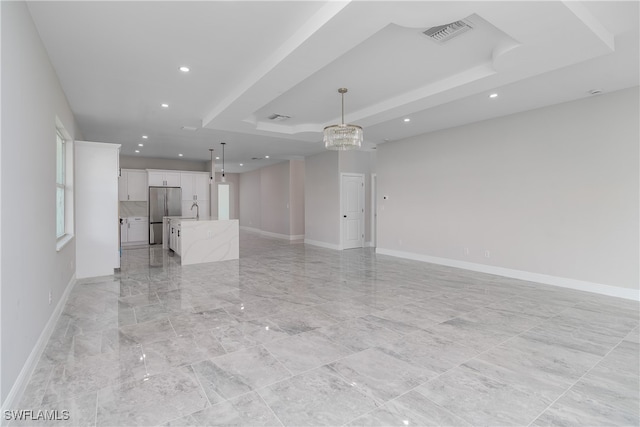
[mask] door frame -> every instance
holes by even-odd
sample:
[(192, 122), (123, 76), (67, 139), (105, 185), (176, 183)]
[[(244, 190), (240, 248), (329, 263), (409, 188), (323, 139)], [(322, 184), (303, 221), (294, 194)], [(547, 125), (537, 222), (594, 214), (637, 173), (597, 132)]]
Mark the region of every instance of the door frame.
[[(362, 178), (363, 187), (362, 185), (362, 191), (360, 192), (361, 204), (363, 210), (360, 221), (361, 221), (360, 229), (363, 236), (365, 233), (365, 217), (366, 213), (365, 198), (366, 183), (365, 174), (360, 173), (340, 172), (339, 191), (339, 249), (344, 251), (343, 220), (343, 207), (342, 202), (343, 190), (343, 177), (350, 176)], [(361, 239), (361, 247), (364, 247), (365, 243), (365, 239), (364, 235)]]
[(371, 173), (370, 188), (370, 243), (371, 247), (377, 247), (377, 173)]

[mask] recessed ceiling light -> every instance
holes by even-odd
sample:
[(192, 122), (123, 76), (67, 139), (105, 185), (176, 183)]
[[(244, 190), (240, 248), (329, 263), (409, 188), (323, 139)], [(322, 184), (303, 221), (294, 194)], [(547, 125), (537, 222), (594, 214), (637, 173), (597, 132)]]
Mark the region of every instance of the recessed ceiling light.
[(498, 94), (497, 93), (493, 93), (489, 95), (489, 98), (497, 98), (498, 96)]
[(271, 157), (268, 155), (266, 155), (265, 158), (268, 159)]
[(160, 107), (167, 108), (170, 106), (168, 104), (164, 103), (160, 105), (162, 106)]
[(240, 163), (239, 166), (243, 166), (243, 163)]
[(220, 160), (220, 157), (218, 156), (216, 156), (216, 160)]
[(140, 153), (140, 150), (135, 150), (135, 153)]
[(404, 122), (409, 122), (412, 120), (410, 118), (406, 118), (405, 117)]
[(190, 71), (190, 68), (186, 66), (182, 66), (178, 69), (182, 72), (186, 73)]
[(179, 153), (178, 156), (181, 157), (184, 155), (181, 153)]
[(144, 139), (148, 139), (148, 136), (146, 135), (142, 135), (143, 140)]
[(139, 147), (143, 147), (145, 145), (141, 143), (138, 144)]

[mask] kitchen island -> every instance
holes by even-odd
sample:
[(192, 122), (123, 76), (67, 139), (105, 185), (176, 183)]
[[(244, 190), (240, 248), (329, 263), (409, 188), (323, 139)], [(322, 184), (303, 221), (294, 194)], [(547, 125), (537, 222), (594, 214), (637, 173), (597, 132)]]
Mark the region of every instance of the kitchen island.
[(194, 218), (182, 217), (163, 217), (163, 248), (172, 250), (180, 257), (181, 265), (185, 265), (239, 259), (239, 220), (218, 220), (213, 217)]

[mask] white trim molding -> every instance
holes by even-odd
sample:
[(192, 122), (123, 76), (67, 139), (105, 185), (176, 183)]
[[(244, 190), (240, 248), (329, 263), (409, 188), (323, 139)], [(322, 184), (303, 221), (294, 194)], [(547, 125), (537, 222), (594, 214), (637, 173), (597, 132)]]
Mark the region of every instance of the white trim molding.
[(435, 257), (421, 254), (382, 248), (377, 248), (375, 253), (379, 254), (425, 262), (485, 273), (555, 286), (604, 295), (632, 300), (636, 301), (640, 301), (640, 290), (620, 287), (542, 274), (494, 266), (474, 263), (445, 258)]
[(336, 250), (340, 250), (342, 249), (340, 245), (319, 241), (304, 238), (304, 243), (307, 244), (324, 248)]
[(1, 410), (2, 414), (6, 410), (15, 409), (20, 402), (30, 379), (33, 374), (59, 319), (65, 306), (72, 289), (76, 283), (75, 273), (67, 285), (63, 294), (57, 304), (55, 309), (46, 324), (29, 356), (25, 362), (22, 369), (7, 396)]
[(264, 236), (291, 241), (298, 240), (304, 240), (304, 235), (289, 235), (277, 233), (270, 232), (255, 228), (251, 227), (241, 226), (239, 228), (244, 231), (256, 233)]

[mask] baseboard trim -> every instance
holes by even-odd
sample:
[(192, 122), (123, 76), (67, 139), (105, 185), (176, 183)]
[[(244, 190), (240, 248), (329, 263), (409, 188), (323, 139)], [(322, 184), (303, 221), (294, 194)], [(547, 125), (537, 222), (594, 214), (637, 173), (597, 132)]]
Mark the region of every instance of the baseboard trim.
[(300, 240), (304, 239), (304, 235), (289, 235), (277, 233), (270, 232), (255, 228), (251, 227), (242, 226), (238, 227), (242, 230), (259, 234), (263, 236), (275, 238), (285, 240), (291, 241), (296, 240)]
[(376, 248), (376, 253), (385, 255), (442, 265), (501, 276), (566, 288), (637, 301), (640, 301), (640, 290), (619, 287), (597, 283), (578, 280), (506, 268), (437, 257), (414, 253), (382, 248)]
[(262, 231), (259, 229), (251, 227), (245, 226), (239, 226), (239, 229), (245, 231), (261, 234)]
[(304, 238), (304, 243), (307, 244), (324, 248), (336, 250), (341, 250), (341, 247), (338, 245), (325, 242), (308, 239)]
[(33, 373), (61, 315), (72, 289), (77, 282), (75, 274), (74, 274), (67, 285), (56, 307), (40, 335), (36, 343), (5, 400), (0, 411), (4, 413), (5, 410), (15, 409), (15, 405), (19, 404), (30, 378)]

